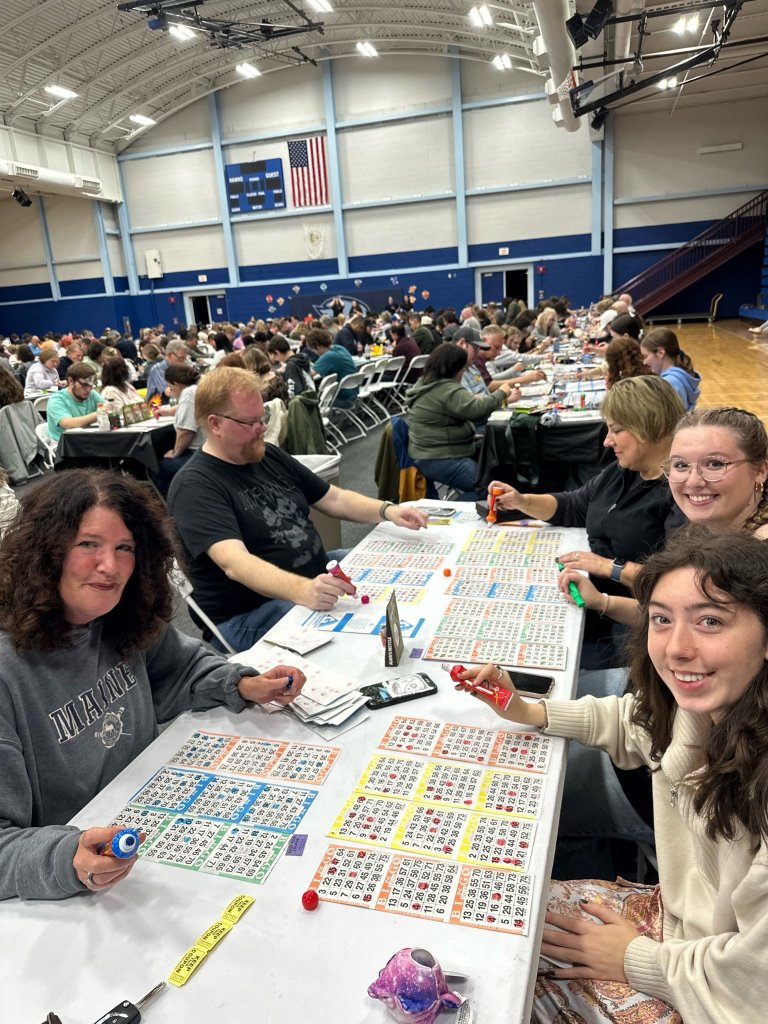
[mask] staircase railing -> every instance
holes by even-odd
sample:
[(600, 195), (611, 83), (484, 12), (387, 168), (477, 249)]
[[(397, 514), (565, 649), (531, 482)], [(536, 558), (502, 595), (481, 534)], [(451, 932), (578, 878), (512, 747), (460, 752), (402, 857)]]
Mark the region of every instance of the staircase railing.
[(742, 206), (682, 246), (616, 289), (616, 293), (630, 293), (633, 297), (633, 303), (638, 312), (644, 314), (762, 238), (768, 224), (768, 189), (755, 196)]

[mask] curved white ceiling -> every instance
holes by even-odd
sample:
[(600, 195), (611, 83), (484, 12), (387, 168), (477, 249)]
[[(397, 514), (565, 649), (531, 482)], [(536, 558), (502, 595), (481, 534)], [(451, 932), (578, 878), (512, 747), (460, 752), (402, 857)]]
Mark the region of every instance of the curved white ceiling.
[[(488, 61), (496, 54), (508, 53), (515, 68), (539, 74), (532, 41), (539, 32), (532, 1), (506, 0), (488, 4), (495, 24), (485, 29), (473, 27), (468, 15), (472, 0), (331, 0), (335, 11), (319, 15), (306, 0), (207, 0), (198, 7), (201, 17), (293, 26), (304, 24), (301, 12), (324, 27), (236, 49), (213, 48), (204, 35), (184, 43), (148, 26), (146, 13), (118, 11), (117, 0), (3, 0), (3, 28), (0, 40), (0, 114), (6, 126), (32, 127), (42, 134), (53, 133), (99, 145), (119, 146), (132, 126), (126, 118), (136, 112), (159, 121), (198, 98), (240, 80), (234, 65), (248, 60), (266, 74), (300, 62), (304, 56), (318, 62), (349, 56), (364, 62), (354, 49), (359, 40), (371, 41), (383, 59), (392, 54), (441, 55), (454, 54), (465, 60)], [(768, 75), (765, 57), (722, 75), (702, 79), (686, 87), (686, 98), (706, 92), (732, 96), (768, 94)], [(768, 35), (768, 0), (747, 0), (735, 27), (733, 38), (758, 38)], [(666, 50), (682, 44), (663, 19), (656, 20), (645, 50)], [(78, 93), (77, 98), (60, 103), (45, 93), (43, 87), (54, 83)], [(729, 64), (766, 50), (764, 42), (732, 53)], [(672, 104), (673, 96), (659, 97), (655, 92), (648, 102)], [(670, 8), (673, 4), (649, 4), (648, 8)]]

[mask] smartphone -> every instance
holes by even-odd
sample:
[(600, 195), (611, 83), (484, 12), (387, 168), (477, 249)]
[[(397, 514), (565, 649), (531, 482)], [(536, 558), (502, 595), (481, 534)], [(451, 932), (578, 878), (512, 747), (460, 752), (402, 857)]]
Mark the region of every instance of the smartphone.
[(391, 678), (369, 686), (361, 687), (359, 691), (369, 698), (366, 705), (370, 709), (379, 709), (432, 694), (437, 692), (437, 686), (425, 673), (415, 673), (411, 675)]
[(529, 694), (539, 696), (549, 696), (554, 685), (554, 678), (550, 676), (507, 669), (515, 688), (522, 694)]

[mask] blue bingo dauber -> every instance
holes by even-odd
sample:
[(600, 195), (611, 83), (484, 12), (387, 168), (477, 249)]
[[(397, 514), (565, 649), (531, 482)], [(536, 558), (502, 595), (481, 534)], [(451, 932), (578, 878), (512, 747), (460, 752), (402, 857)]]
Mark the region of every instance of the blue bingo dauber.
[(118, 832), (109, 843), (105, 843), (100, 850), (101, 855), (111, 856), (122, 859), (127, 859), (133, 856), (137, 853), (140, 843), (140, 837), (139, 833), (136, 829), (128, 828)]

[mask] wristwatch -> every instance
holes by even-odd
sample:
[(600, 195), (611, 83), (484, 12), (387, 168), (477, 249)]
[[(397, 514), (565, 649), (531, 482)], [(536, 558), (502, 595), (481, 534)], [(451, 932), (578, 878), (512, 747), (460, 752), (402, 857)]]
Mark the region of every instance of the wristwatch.
[(621, 573), (626, 564), (626, 559), (614, 559), (612, 566), (610, 579), (619, 583), (621, 578)]
[(386, 512), (388, 508), (393, 506), (397, 503), (388, 500), (381, 503), (379, 511), (379, 515), (381, 520), (387, 520)]

